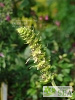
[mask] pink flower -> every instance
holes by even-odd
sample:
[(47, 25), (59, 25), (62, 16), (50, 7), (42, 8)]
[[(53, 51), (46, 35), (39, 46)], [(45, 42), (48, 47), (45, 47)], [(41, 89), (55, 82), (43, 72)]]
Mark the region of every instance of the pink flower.
[(43, 16), (40, 16), (39, 19), (40, 20), (42, 21), (43, 20)]
[(7, 15), (6, 18), (7, 21), (11, 21), (9, 20), (11, 19), (9, 15)]
[(55, 24), (58, 26), (60, 26), (60, 22), (59, 21), (55, 21)]
[(40, 28), (42, 28), (42, 24), (39, 24)]
[(45, 20), (48, 21), (49, 20), (49, 16), (47, 16), (49, 15), (45, 16)]
[(4, 54), (2, 53), (0, 53), (0, 56), (3, 57), (4, 57)]
[(2, 3), (0, 3), (0, 7), (3, 7), (6, 6)]

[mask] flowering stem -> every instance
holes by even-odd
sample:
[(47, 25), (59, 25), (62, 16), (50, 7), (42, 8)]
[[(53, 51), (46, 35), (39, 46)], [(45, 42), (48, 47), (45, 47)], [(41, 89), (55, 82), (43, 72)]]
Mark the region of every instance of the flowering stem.
[[(44, 47), (41, 39), (41, 36), (40, 38), (39, 33), (37, 34), (32, 30), (30, 28), (22, 27), (20, 28), (17, 29), (17, 30), (19, 34), (22, 38), (24, 40), (28, 43), (26, 44), (29, 44), (30, 48), (31, 48), (32, 54), (34, 60), (34, 64), (35, 62), (37, 66), (37, 70), (40, 70), (41, 74), (41, 76), (42, 78), (41, 77), (42, 81), (43, 81), (47, 83), (49, 81), (50, 81), (52, 76), (50, 70), (51, 66), (50, 65), (50, 58), (47, 54), (46, 49), (45, 45)], [(54, 82), (51, 84), (54, 85)]]

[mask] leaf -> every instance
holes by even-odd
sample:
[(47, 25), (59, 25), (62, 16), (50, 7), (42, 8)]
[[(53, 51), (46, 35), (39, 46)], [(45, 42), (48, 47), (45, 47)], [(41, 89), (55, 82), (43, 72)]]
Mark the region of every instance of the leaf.
[(63, 75), (62, 74), (58, 74), (57, 79), (62, 82), (63, 80)]
[(75, 90), (72, 95), (72, 98), (71, 99), (75, 100)]
[(27, 47), (26, 48), (24, 52), (25, 59), (26, 59), (30, 58), (31, 54), (31, 50), (29, 46)]
[(22, 9), (28, 6), (29, 5), (29, 1), (27, 0), (23, 0), (21, 3), (20, 8)]

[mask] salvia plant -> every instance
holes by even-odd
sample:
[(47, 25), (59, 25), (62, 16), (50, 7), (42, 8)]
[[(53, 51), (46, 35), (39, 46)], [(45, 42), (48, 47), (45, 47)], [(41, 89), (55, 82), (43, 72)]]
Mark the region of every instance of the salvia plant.
[(42, 41), (41, 37), (39, 33), (37, 34), (34, 32), (35, 31), (27, 27), (21, 27), (17, 29), (17, 30), (19, 34), (22, 38), (24, 41), (25, 39), (25, 41), (30, 47), (34, 61), (35, 64), (36, 62), (37, 70), (39, 70), (41, 74), (41, 78), (42, 82), (48, 82), (53, 79), (53, 75), (51, 73), (50, 68), (51, 70), (50, 62), (50, 58), (47, 53), (46, 51), (46, 47), (45, 46), (42, 42)]

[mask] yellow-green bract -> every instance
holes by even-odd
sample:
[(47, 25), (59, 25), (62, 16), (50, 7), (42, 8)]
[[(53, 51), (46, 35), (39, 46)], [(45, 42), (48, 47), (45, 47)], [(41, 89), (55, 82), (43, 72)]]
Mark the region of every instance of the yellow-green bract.
[(34, 64), (35, 62), (37, 66), (37, 70), (40, 70), (41, 74), (41, 76), (44, 82), (48, 82), (50, 79), (51, 75), (50, 71), (50, 67), (51, 67), (49, 63), (50, 63), (50, 59), (48, 55), (47, 56), (46, 48), (47, 47), (43, 46), (40, 35), (35, 33), (34, 31), (29, 28), (25, 27), (20, 27), (22, 28), (18, 28), (17, 30), (19, 34), (22, 38), (24, 40), (27, 42), (27, 45), (28, 43), (31, 49), (32, 55), (34, 60)]

